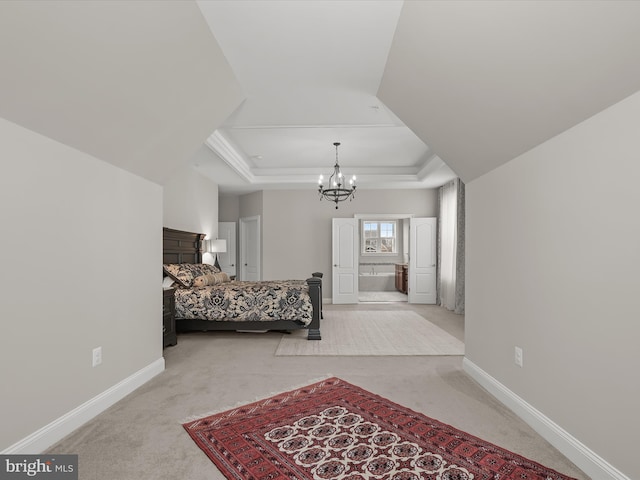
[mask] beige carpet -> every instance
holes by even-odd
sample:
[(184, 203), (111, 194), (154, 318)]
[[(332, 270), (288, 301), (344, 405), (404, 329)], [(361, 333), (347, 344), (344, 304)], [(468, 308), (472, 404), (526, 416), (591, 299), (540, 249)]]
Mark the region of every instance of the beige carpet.
[(325, 311), (321, 326), (322, 341), (309, 341), (306, 337), (307, 332), (303, 330), (283, 335), (275, 354), (277, 356), (303, 356), (308, 355), (331, 356), (396, 356), (419, 355), (464, 355), (464, 344), (459, 340), (413, 311)]
[[(273, 392), (287, 391), (331, 374), (421, 413), (492, 442), (580, 480), (590, 479), (523, 421), (480, 386), (462, 368), (462, 356), (303, 356), (273, 356), (281, 338), (278, 334), (241, 334), (219, 331), (178, 334), (178, 345), (163, 349), (166, 370), (107, 410), (46, 450), (50, 454), (79, 454), (80, 480), (144, 480), (148, 479), (227, 480), (193, 442), (180, 423), (183, 419), (210, 411), (219, 411), (271, 396)], [(405, 310), (412, 311), (439, 322), (457, 323), (462, 332), (465, 318), (433, 305), (405, 305)], [(387, 304), (359, 305), (339, 305), (325, 304), (324, 317), (356, 309), (397, 311)]]

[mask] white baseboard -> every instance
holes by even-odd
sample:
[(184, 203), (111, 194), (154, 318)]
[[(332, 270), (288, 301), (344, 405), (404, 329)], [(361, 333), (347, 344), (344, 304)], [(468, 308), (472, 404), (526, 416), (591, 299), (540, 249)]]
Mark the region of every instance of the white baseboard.
[(7, 448), (0, 454), (38, 454), (44, 451), (73, 431), (78, 428), (163, 371), (165, 367), (162, 357), (74, 409)]
[(610, 464), (546, 416), (465, 357), (463, 361), (463, 368), (468, 374), (495, 397), (515, 413), (584, 472), (595, 480), (632, 480)]

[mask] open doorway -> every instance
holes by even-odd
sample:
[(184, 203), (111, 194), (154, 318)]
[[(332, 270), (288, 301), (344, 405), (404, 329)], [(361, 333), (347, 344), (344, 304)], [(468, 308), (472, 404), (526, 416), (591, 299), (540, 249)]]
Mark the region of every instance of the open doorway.
[(368, 214), (355, 216), (358, 221), (359, 238), (358, 273), (358, 303), (391, 303), (408, 301), (407, 274), (409, 255), (409, 215)]
[[(332, 300), (334, 304), (352, 304), (359, 303), (359, 293), (364, 291), (381, 292), (399, 290), (395, 285), (395, 270), (397, 266), (407, 266), (406, 299), (407, 303), (426, 304), (434, 304), (436, 300), (436, 218), (421, 218), (404, 215), (377, 215), (358, 215), (353, 218), (332, 218)], [(382, 301), (379, 296), (372, 299), (363, 297), (363, 301)], [(404, 296), (394, 298), (405, 300)], [(364, 233), (359, 232), (362, 226)]]

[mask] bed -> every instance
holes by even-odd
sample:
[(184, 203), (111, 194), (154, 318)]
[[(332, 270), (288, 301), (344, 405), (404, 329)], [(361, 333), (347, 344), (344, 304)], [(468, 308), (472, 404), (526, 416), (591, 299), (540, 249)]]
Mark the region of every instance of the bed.
[(260, 331), (271, 330), (286, 331), (306, 329), (308, 340), (321, 340), (320, 321), (322, 314), (321, 273), (315, 273), (307, 280), (292, 280), (249, 282), (230, 280), (223, 274), (215, 272), (215, 267), (202, 263), (202, 246), (205, 234), (163, 228), (163, 275), (174, 279), (175, 295), (176, 327), (177, 332), (230, 330), (243, 331)]

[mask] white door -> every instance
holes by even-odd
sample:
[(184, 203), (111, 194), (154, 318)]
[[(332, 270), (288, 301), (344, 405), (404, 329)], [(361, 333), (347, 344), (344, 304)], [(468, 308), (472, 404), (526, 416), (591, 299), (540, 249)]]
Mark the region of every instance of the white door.
[(240, 218), (239, 228), (240, 232), (240, 280), (249, 281), (256, 281), (261, 280), (260, 255), (260, 216)]
[(332, 223), (332, 302), (335, 304), (351, 304), (358, 303), (358, 267), (359, 249), (358, 220), (355, 218), (333, 218)]
[(237, 276), (236, 263), (237, 263), (236, 248), (236, 222), (218, 222), (218, 238), (226, 240), (227, 247), (227, 251), (218, 254), (218, 261), (221, 267), (222, 271), (226, 273), (230, 276)]
[(408, 302), (419, 304), (436, 304), (436, 261), (437, 257), (436, 248), (436, 218), (410, 218), (410, 250), (408, 271), (409, 283)]

